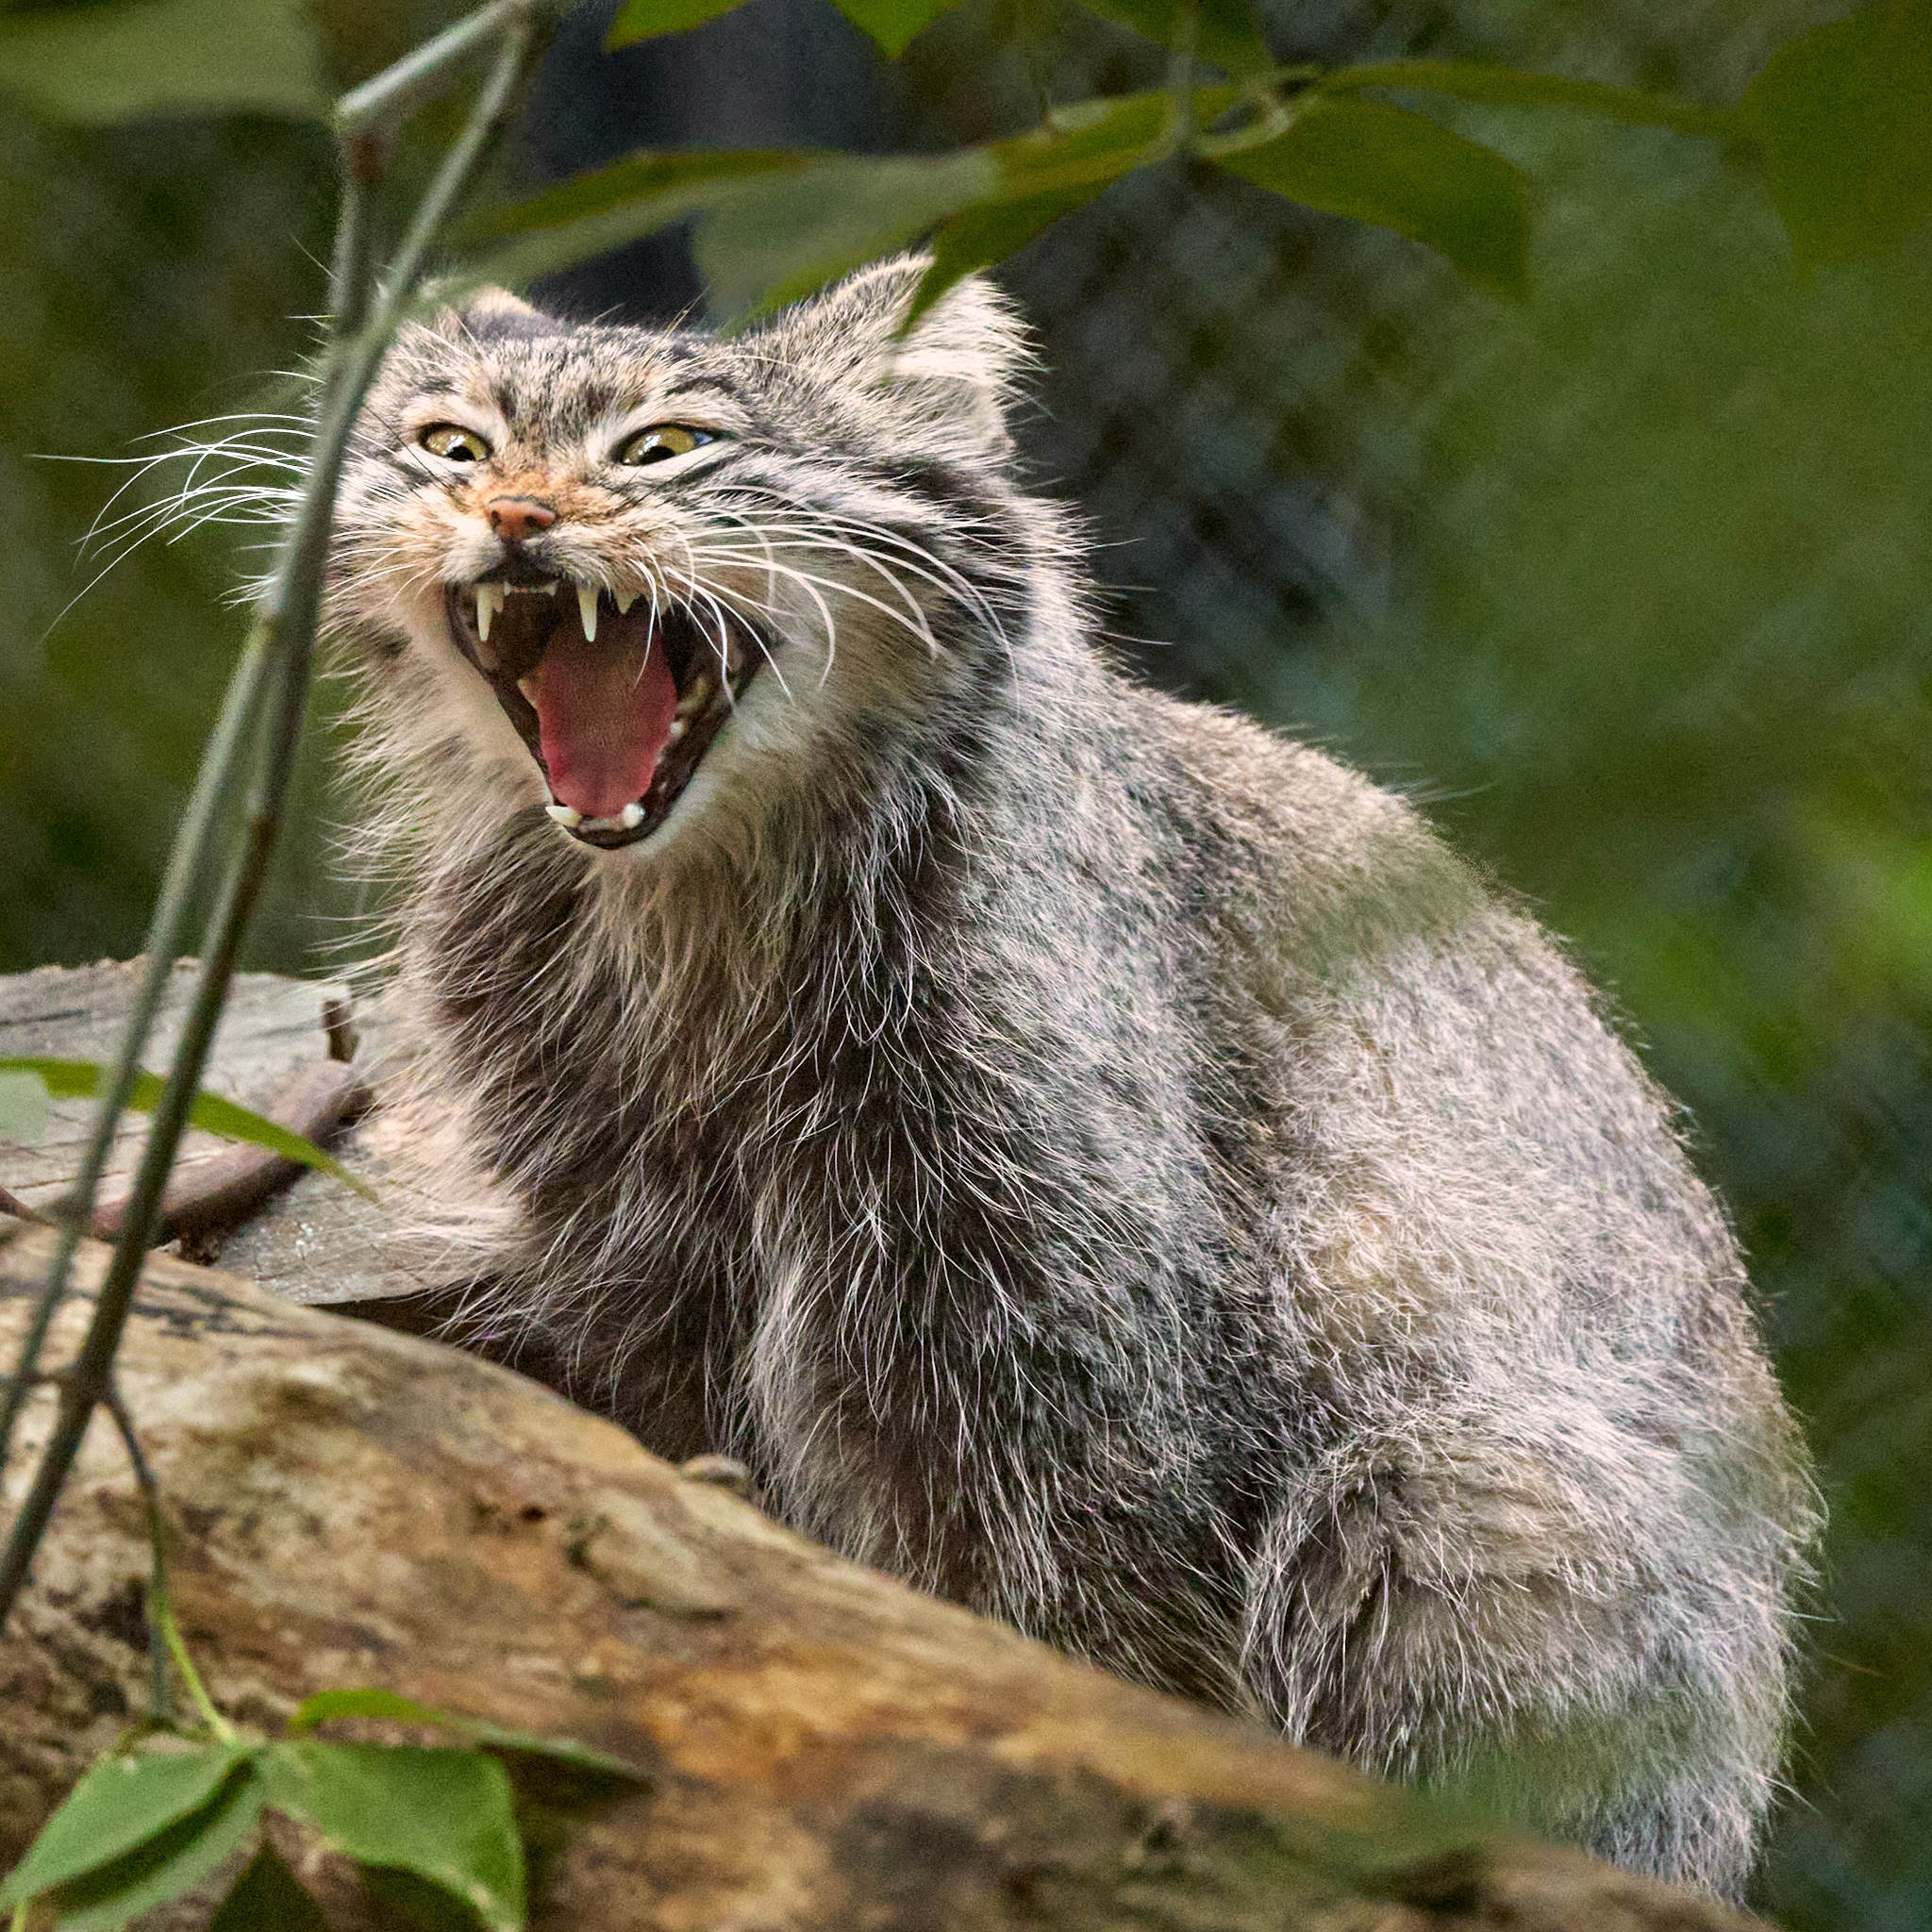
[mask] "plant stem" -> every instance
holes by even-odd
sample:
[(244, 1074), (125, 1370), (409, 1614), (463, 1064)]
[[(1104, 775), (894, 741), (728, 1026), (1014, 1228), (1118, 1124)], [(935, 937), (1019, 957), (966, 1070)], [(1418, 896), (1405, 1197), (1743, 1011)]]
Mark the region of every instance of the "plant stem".
[(529, 18), (541, 0), (495, 0), (445, 30), (380, 74), (340, 98), (332, 117), (339, 135), (349, 137), (394, 127), (426, 103), (447, 92), (448, 73), (489, 46), (514, 25), (528, 29)]
[(99, 1108), (75, 1186), (58, 1211), (59, 1233), (47, 1281), (32, 1315), (0, 1408), (0, 1475), (5, 1474), (17, 1422), (36, 1378), (46, 1335), (68, 1286), (74, 1256), (91, 1218), (120, 1116), (125, 1108), (172, 970), (190, 903), (204, 873), (216, 812), (240, 762), (258, 704), (267, 660), (264, 640), (252, 633), (232, 678), (174, 846), (146, 941), (144, 968), (117, 1062)]
[[(17, 1597), (96, 1406), (105, 1399), (173, 1158), (194, 1098), (242, 941), (273, 854), (294, 763), (308, 694), (336, 494), (357, 413), (437, 230), (491, 140), (500, 131), (538, 44), (532, 0), (505, 0), (466, 22), (461, 52), (480, 42), (482, 21), (503, 35), (503, 49), (462, 133), (421, 202), (390, 272), (376, 287), (366, 233), (376, 158), (344, 136), (346, 191), (334, 258), (339, 275), (356, 279), (332, 292), (343, 314), (370, 319), (351, 337), (333, 337), (303, 498), (252, 636), (249, 652), (261, 652), (269, 680), (267, 713), (244, 825), (209, 923), (192, 1008), (151, 1127), (124, 1223), (80, 1353), (62, 1379), (54, 1429), (0, 1558), (0, 1627)], [(429, 73), (444, 74), (456, 59), (448, 34), (390, 71), (408, 79), (383, 93), (384, 76), (358, 92), (387, 101), (391, 115), (422, 100)], [(191, 846), (184, 832), (170, 875), (199, 876), (207, 825)], [(443, 45), (432, 68), (421, 57)]]
[(1184, 155), (1191, 153), (1198, 131), (1193, 94), (1196, 51), (1201, 22), (1201, 0), (1180, 0), (1176, 11), (1175, 36), (1171, 49), (1169, 77), (1170, 109), (1170, 137), (1174, 150)]
[(146, 1597), (149, 1647), (151, 1721), (158, 1727), (169, 1726), (174, 1719), (172, 1686), (168, 1669), (169, 1649), (163, 1618), (172, 1623), (166, 1581), (165, 1532), (158, 1490), (116, 1381), (110, 1379), (103, 1399), (120, 1433), (135, 1474), (146, 1516), (151, 1550), (151, 1576)]

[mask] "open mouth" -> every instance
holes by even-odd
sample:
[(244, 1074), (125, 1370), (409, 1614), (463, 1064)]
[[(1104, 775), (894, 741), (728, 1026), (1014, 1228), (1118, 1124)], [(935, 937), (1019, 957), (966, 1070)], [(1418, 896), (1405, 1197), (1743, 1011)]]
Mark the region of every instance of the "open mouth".
[(496, 580), (445, 586), (445, 608), (453, 640), (484, 675), (550, 785), (550, 817), (583, 842), (608, 848), (641, 841), (664, 824), (765, 657), (761, 641), (724, 613), (703, 626), (682, 607), (622, 599), (564, 578)]

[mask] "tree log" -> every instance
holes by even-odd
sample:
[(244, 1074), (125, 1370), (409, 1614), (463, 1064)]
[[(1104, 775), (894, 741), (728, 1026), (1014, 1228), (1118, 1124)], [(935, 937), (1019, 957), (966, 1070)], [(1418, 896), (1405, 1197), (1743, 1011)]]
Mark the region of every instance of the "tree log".
[[(525, 1729), (573, 1736), (649, 1768), (648, 1789), (530, 1788), (537, 1927), (702, 1932), (1113, 1927), (1404, 1932), (1448, 1926), (1719, 1932), (1751, 1923), (1703, 1900), (1487, 1827), (1248, 1725), (1117, 1681), (791, 1536), (719, 1484), (653, 1458), (624, 1433), (519, 1376), (441, 1345), (281, 1302), (243, 1280), (159, 1257), (151, 1261), (123, 1354), (121, 1382), (166, 1499), (177, 1615), (218, 1702), (239, 1722), (270, 1729), (314, 1690), (369, 1683)], [(0, 1655), (0, 1857), (11, 1861), (77, 1774), (142, 1703), (144, 1523), (121, 1443), (99, 1416)], [(0, 1347), (11, 1349), (46, 1261), (48, 1230), (0, 1223)], [(341, 1924), (391, 1924), (323, 1861), (306, 1867)], [(107, 1250), (89, 1246), (50, 1360), (71, 1352)], [(52, 1398), (41, 1399), (28, 1441), (43, 1436)]]

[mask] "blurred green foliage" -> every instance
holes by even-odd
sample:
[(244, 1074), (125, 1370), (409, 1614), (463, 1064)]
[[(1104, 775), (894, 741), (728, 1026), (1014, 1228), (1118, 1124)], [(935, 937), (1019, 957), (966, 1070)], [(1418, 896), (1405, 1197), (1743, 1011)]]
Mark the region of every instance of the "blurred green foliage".
[[(1008, 275), (1044, 325), (1044, 409), (1022, 433), (1041, 472), (1093, 508), (1118, 629), (1170, 641), (1133, 653), (1146, 675), (1306, 733), (1416, 796), (1574, 944), (1690, 1113), (1701, 1158), (1740, 1220), (1786, 1380), (1821, 1454), (1833, 1516), (1794, 1782), (1760, 1896), (1792, 1928), (1911, 1928), (1932, 1918), (1932, 237), (1799, 277), (1768, 197), (1717, 149), (1669, 134), (1464, 106), (1448, 118), (1527, 168), (1538, 188), (1530, 300), (1504, 306), (1395, 238), (1287, 209), (1243, 183), (1175, 167), (1115, 189), (1033, 244)], [(266, 121), (63, 132), (0, 111), (9, 303), (0, 312), (0, 481), (25, 514), (0, 620), (0, 969), (131, 952), (241, 623), (218, 607), (233, 564), (216, 532), (143, 551), (59, 614), (88, 578), (72, 553), (111, 474), (27, 454), (124, 455), (135, 436), (251, 403), (302, 353), (333, 192), (325, 142)], [(1698, 0), (1679, 9), (1546, 0), (1470, 0), (1453, 8), (1338, 0), (1281, 15), (1275, 52), (1326, 58), (1472, 54), (1732, 102), (1775, 43), (1845, 9), (1822, 1)], [(1008, 135), (1032, 113), (1017, 56), (987, 84), (996, 42), (984, 13), (948, 16), (908, 54), (905, 85), (933, 145)], [(325, 853), (329, 804), (318, 759), (253, 964), (312, 969), (355, 924)], [(1158, 81), (1158, 68), (1104, 53), (1105, 92)]]

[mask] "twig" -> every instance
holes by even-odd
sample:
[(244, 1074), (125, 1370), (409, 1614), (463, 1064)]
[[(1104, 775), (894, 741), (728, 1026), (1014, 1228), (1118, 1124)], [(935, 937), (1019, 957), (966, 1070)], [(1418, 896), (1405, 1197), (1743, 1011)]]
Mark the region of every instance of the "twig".
[[(309, 1170), (266, 1148), (237, 1144), (176, 1165), (166, 1183), (157, 1224), (150, 1231), (149, 1245), (177, 1237), (203, 1238), (238, 1226), (275, 1191)], [(266, 1110), (268, 1119), (321, 1145), (338, 1129), (368, 1109), (373, 1094), (360, 1074), (330, 1058), (305, 1068), (282, 1088)], [(131, 1202), (131, 1191), (125, 1187), (103, 1197), (93, 1214), (91, 1231), (97, 1240), (116, 1240), (123, 1231)]]
[(165, 1535), (158, 1488), (116, 1381), (110, 1378), (103, 1399), (122, 1437), (141, 1492), (147, 1522), (151, 1552), (151, 1577), (145, 1600), (149, 1634), (150, 1713), (156, 1726), (171, 1725), (174, 1720), (173, 1690), (168, 1673), (168, 1649), (162, 1619), (167, 1603)]
[(115, 1068), (100, 1105), (79, 1173), (58, 1219), (62, 1229), (43, 1291), (26, 1330), (0, 1411), (0, 1476), (4, 1476), (19, 1415), (38, 1369), (47, 1332), (69, 1283), (73, 1259), (107, 1168), (120, 1115), (125, 1110), (171, 973), (191, 900), (205, 872), (217, 808), (238, 768), (258, 707), (267, 666), (266, 641), (252, 634), (232, 678), (177, 835), (147, 937), (144, 967)]
[[(462, 133), (425, 194), (386, 278), (373, 295), (367, 226), (376, 161), (358, 139), (422, 102), (430, 71), (420, 51), (362, 90), (357, 125), (343, 130), (346, 180), (335, 258), (338, 274), (358, 278), (332, 291), (343, 313), (370, 318), (354, 336), (332, 339), (303, 499), (248, 647), (266, 660), (266, 714), (244, 824), (209, 922), (193, 999), (128, 1202), (127, 1213), (79, 1354), (62, 1382), (54, 1428), (0, 1558), (0, 1626), (19, 1593), (96, 1404), (104, 1399), (175, 1149), (184, 1131), (246, 925), (274, 852), (306, 708), (334, 502), (357, 412), (438, 229), (486, 147), (500, 130), (537, 46), (535, 0), (500, 0), (442, 38), (436, 74), (450, 71), (455, 34), (464, 53), (488, 31), (502, 31), (503, 48)], [(199, 874), (206, 827), (192, 850), (180, 841), (171, 874)], [(27, 1385), (25, 1350), (22, 1374), (8, 1393), (16, 1413)], [(78, 1240), (72, 1223), (62, 1240)]]
[(1193, 95), (1195, 58), (1201, 23), (1201, 0), (1180, 0), (1176, 9), (1175, 36), (1171, 50), (1169, 78), (1170, 110), (1170, 137), (1174, 150), (1184, 156), (1191, 152), (1198, 130)]

